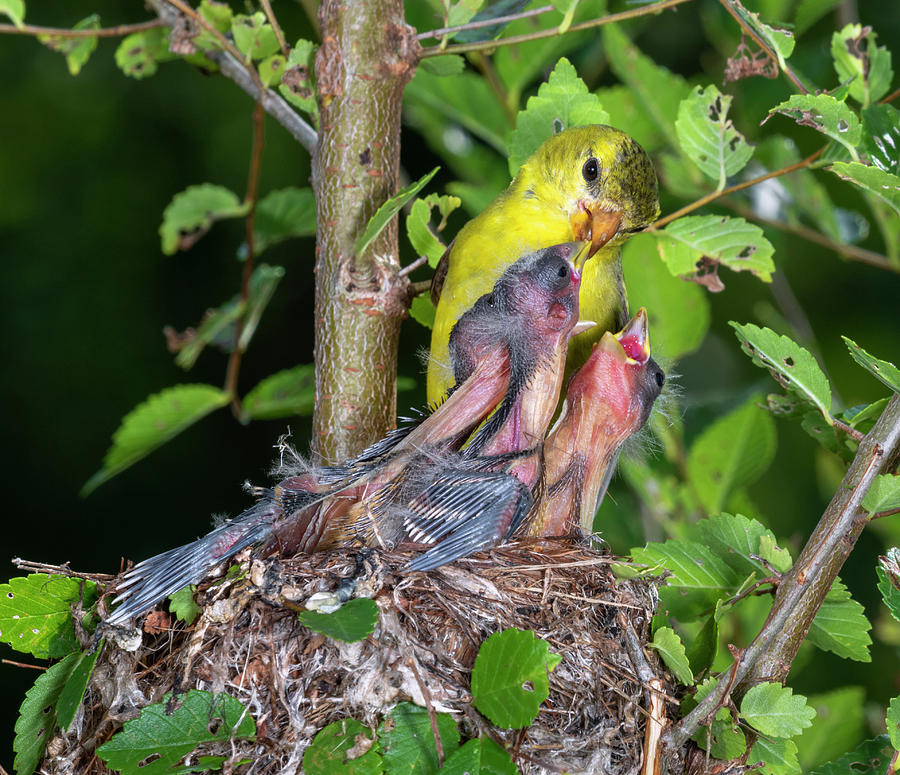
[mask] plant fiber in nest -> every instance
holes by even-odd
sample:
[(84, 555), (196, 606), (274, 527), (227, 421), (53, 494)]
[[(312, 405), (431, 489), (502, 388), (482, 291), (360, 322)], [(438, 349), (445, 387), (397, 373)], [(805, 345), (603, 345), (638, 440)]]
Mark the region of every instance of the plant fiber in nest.
[[(665, 694), (672, 697), (672, 683), (650, 655), (639, 658), (644, 666), (636, 670), (628, 650), (626, 629), (642, 653), (657, 595), (651, 582), (615, 580), (608, 555), (561, 538), (509, 544), (427, 573), (396, 573), (411, 556), (408, 552), (368, 551), (364, 562), (349, 552), (324, 552), (282, 560), (244, 559), (245, 578), (206, 581), (196, 596), (203, 612), (189, 628), (158, 611), (148, 614), (141, 645), (134, 654), (106, 643), (70, 732), (51, 739), (42, 773), (108, 773), (94, 751), (146, 705), (159, 701), (166, 692), (198, 688), (233, 695), (247, 707), (258, 725), (256, 739), (201, 747), (194, 754), (225, 754), (233, 761), (253, 760), (231, 771), (242, 773), (298, 773), (305, 749), (321, 727), (350, 716), (374, 728), (397, 702), (408, 700), (455, 716), (465, 737), (487, 734), (509, 750), (522, 773), (640, 773), (648, 694), (636, 672), (662, 679)], [(480, 643), (491, 634), (510, 627), (533, 631), (563, 658), (550, 675), (550, 693), (534, 723), (523, 730), (503, 730), (492, 725), (470, 705), (470, 675)], [(298, 622), (296, 612), (313, 592), (336, 589), (341, 580), (361, 574), (355, 595), (375, 598), (380, 618), (373, 634), (363, 641), (345, 644), (311, 631)]]

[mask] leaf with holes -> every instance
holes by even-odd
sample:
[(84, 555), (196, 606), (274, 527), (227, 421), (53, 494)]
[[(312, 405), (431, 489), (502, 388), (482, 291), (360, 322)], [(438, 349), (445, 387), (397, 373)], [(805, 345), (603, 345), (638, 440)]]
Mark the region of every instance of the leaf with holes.
[(774, 422), (769, 413), (758, 406), (759, 398), (753, 397), (741, 407), (718, 419), (703, 431), (690, 448), (687, 463), (688, 477), (707, 513), (711, 515), (720, 512), (736, 488), (754, 482), (767, 469), (775, 454), (776, 436)]
[(413, 183), (399, 191), (381, 205), (369, 221), (363, 233), (356, 242), (354, 249), (356, 255), (362, 255), (369, 246), (405, 204), (418, 194), (430, 181), (440, 168), (436, 167), (431, 171)]
[(883, 474), (877, 476), (873, 481), (862, 502), (862, 506), (869, 514), (900, 509), (900, 475), (893, 474)]
[(141, 79), (155, 74), (159, 62), (164, 62), (177, 57), (169, 51), (169, 30), (165, 28), (156, 28), (132, 34), (122, 40), (115, 53), (115, 62), (125, 75), (137, 79)]
[(494, 723), (504, 728), (522, 728), (527, 726), (537, 717), (540, 706), (549, 695), (548, 673), (558, 665), (563, 657), (549, 651), (548, 644), (531, 632), (512, 628), (491, 635), (481, 646), (473, 668), (471, 689), (473, 705)]
[(73, 625), (71, 606), (77, 604), (81, 597), (83, 609), (88, 610), (97, 599), (96, 583), (75, 578), (36, 573), (25, 577), (17, 577), (10, 579), (9, 583), (0, 585), (0, 642), (5, 642), (18, 651), (32, 654), (40, 659), (59, 658), (79, 648)]
[(303, 755), (302, 767), (306, 775), (381, 775), (384, 771), (379, 741), (375, 738), (373, 730), (354, 719), (343, 719), (331, 723), (319, 731)]
[(315, 395), (315, 368), (313, 364), (306, 364), (278, 372), (262, 380), (244, 398), (242, 404), (244, 416), (248, 419), (275, 419), (295, 415), (306, 416), (312, 414)]
[(783, 738), (800, 734), (802, 730), (810, 726), (815, 715), (815, 709), (808, 707), (805, 696), (793, 694), (793, 690), (778, 683), (769, 682), (752, 686), (741, 700), (740, 713), (744, 720), (764, 735)]
[(885, 172), (897, 175), (900, 170), (900, 111), (890, 105), (879, 105), (869, 105), (862, 112), (863, 147), (868, 154), (872, 165)]
[(801, 769), (797, 754), (797, 744), (791, 739), (768, 739), (763, 737), (758, 739), (751, 750), (746, 764), (762, 763), (761, 768), (752, 770), (763, 775), (790, 775), (794, 773), (800, 774)]
[[(740, 218), (711, 215), (707, 216), (688, 216), (677, 219), (660, 231), (654, 232), (658, 242), (659, 253), (672, 274), (700, 281), (710, 287), (704, 278), (717, 271), (720, 264), (734, 271), (748, 271), (766, 282), (770, 282), (774, 266), (772, 259), (774, 249), (759, 227)], [(719, 290), (725, 285), (720, 284), (710, 289)]]
[(861, 662), (871, 662), (870, 648), (872, 641), (869, 635), (872, 626), (866, 617), (863, 606), (852, 598), (850, 592), (840, 579), (836, 579), (816, 614), (808, 633), (808, 640), (822, 650), (834, 653), (841, 657)]
[(86, 495), (213, 411), (227, 405), (231, 399), (228, 393), (212, 386), (199, 384), (188, 384), (171, 387), (153, 395), (125, 416), (113, 436), (113, 442), (104, 459), (103, 466), (82, 488), (81, 495)]
[(774, 53), (782, 70), (786, 68), (786, 59), (790, 57), (793, 51), (795, 44), (794, 34), (791, 30), (767, 24), (761, 20), (758, 13), (748, 11), (740, 2), (733, 0), (728, 5), (746, 24), (756, 32)]
[(893, 363), (877, 358), (866, 351), (849, 338), (841, 336), (847, 346), (851, 356), (857, 363), (885, 385), (896, 393), (900, 393), (900, 370)]
[[(173, 700), (170, 692), (160, 702), (143, 708), (138, 718), (127, 722), (121, 730), (95, 752), (110, 768), (137, 775), (164, 775), (184, 770), (177, 766), (182, 759), (201, 744), (240, 738), (252, 738), (256, 733), (256, 725), (247, 710), (238, 700), (223, 693), (217, 694), (193, 689)], [(170, 700), (175, 707), (168, 708)]]
[(439, 775), (519, 775), (519, 771), (508, 752), (487, 736), (469, 740), (449, 757), (439, 771)]
[(578, 75), (573, 65), (566, 58), (561, 58), (545, 82), (540, 87), (537, 94), (528, 99), (525, 110), (519, 112), (516, 118), (516, 124), (509, 141), (509, 174), (514, 176), (522, 165), (546, 139), (566, 128), (591, 124), (605, 124), (609, 122), (609, 116), (600, 103), (599, 98), (592, 94)]
[[(386, 772), (408, 775), (431, 775), (439, 770), (439, 758), (428, 710), (409, 702), (402, 702), (395, 706), (379, 727), (378, 738), (382, 748)], [(449, 713), (436, 713), (436, 721), (445, 759), (451, 756), (459, 747), (460, 735), (456, 722)]]
[(861, 139), (861, 127), (858, 117), (846, 104), (829, 95), (823, 94), (815, 95), (808, 94), (804, 95), (793, 95), (786, 101), (769, 110), (769, 116), (778, 113), (788, 116), (803, 126), (808, 126), (839, 142), (848, 149), (854, 152)]
[(831, 387), (826, 377), (813, 356), (786, 336), (780, 335), (768, 328), (761, 328), (753, 324), (739, 324), (734, 321), (729, 321), (745, 353), (750, 356), (754, 364), (768, 369), (776, 381), (789, 391), (812, 404), (819, 410), (827, 422), (831, 425)]
[(349, 643), (364, 640), (373, 632), (378, 619), (378, 608), (376, 603), (368, 598), (356, 598), (345, 603), (337, 610), (332, 613), (323, 613), (316, 611), (303, 611), (298, 614), (299, 621), (313, 631), (321, 633), (334, 639)]
[(259, 11), (251, 15), (238, 14), (233, 17), (231, 30), (236, 47), (249, 59), (257, 60), (265, 58), (279, 51), (279, 44), (273, 28), (268, 22), (264, 13)]
[(241, 202), (236, 194), (221, 186), (207, 183), (190, 187), (175, 195), (163, 213), (163, 220), (159, 230), (162, 252), (167, 255), (172, 255), (179, 250), (187, 250), (202, 236), (206, 233), (215, 221), (243, 216), (248, 212), (249, 206)]
[(648, 645), (659, 653), (666, 665), (678, 681), (687, 686), (693, 685), (694, 679), (683, 642), (676, 632), (671, 627), (661, 627), (654, 634), (652, 642)]
[(436, 267), (447, 248), (431, 229), (430, 224), (433, 208), (437, 206), (441, 219), (437, 227), (438, 232), (442, 231), (446, 224), (448, 216), (461, 205), (460, 197), (432, 194), (422, 199), (416, 199), (406, 219), (406, 228), (408, 237), (413, 247), (420, 256), (424, 255), (432, 269)]
[(877, 36), (871, 28), (852, 23), (833, 33), (831, 41), (831, 52), (838, 77), (841, 83), (849, 82), (849, 95), (866, 107), (884, 96), (890, 87), (893, 75), (891, 64), (891, 52), (885, 47), (876, 45), (875, 40)]
[(851, 773), (855, 775), (884, 775), (892, 758), (894, 750), (887, 735), (880, 736), (863, 742), (852, 751), (835, 760), (817, 767), (810, 775), (847, 775)]
[(717, 182), (720, 190), (725, 186), (727, 178), (734, 175), (746, 166), (754, 150), (737, 130), (727, 115), (733, 98), (729, 95), (724, 95), (712, 84), (703, 89), (697, 86), (679, 106), (676, 128), (681, 146), (694, 163), (709, 177)]
[[(97, 45), (98, 40), (96, 36), (76, 37), (68, 37), (57, 35), (38, 35), (38, 40), (52, 50), (56, 51), (64, 56), (71, 76), (76, 76), (87, 62)], [(95, 30), (100, 28), (100, 17), (95, 13), (78, 22), (73, 28), (74, 31)]]
[(313, 42), (301, 38), (291, 50), (278, 88), (280, 93), (289, 103), (310, 115), (315, 126), (318, 126), (319, 116), (319, 109), (316, 93), (314, 78), (314, 57), (317, 47)]
[(857, 162), (836, 162), (827, 168), (843, 179), (852, 182), (865, 191), (873, 195), (891, 208), (900, 215), (900, 177), (872, 166), (867, 166)]

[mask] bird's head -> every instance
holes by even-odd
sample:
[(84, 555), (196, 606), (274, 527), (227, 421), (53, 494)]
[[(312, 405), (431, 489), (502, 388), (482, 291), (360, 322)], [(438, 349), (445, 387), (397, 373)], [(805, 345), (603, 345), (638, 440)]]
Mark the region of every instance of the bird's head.
[(590, 125), (565, 130), (547, 139), (524, 165), (518, 176), (527, 196), (537, 196), (549, 204), (560, 208), (569, 220), (575, 240), (591, 240), (591, 256), (604, 246), (622, 244), (629, 234), (642, 230), (656, 219), (660, 213), (657, 177), (648, 155), (634, 139), (620, 130), (604, 125)]

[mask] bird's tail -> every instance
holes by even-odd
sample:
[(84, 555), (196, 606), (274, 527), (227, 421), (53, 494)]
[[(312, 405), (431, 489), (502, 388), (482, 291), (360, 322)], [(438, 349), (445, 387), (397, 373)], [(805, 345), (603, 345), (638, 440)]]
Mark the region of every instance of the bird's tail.
[(260, 543), (272, 534), (275, 511), (271, 499), (261, 501), (234, 519), (223, 524), (205, 536), (193, 542), (152, 557), (139, 563), (125, 573), (117, 588), (118, 595), (112, 602), (119, 605), (105, 621), (110, 624), (123, 626), (133, 617), (142, 613), (173, 593), (204, 578), (215, 566), (249, 546)]

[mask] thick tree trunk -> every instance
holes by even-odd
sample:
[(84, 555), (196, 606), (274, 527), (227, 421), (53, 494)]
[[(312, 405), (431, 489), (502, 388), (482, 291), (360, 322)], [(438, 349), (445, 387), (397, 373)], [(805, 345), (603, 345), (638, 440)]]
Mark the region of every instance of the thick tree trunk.
[(316, 79), (321, 101), (321, 123), (314, 167), (317, 208), (317, 232), (315, 332), (316, 388), (313, 446), (322, 461), (334, 462), (352, 455), (394, 426), (396, 411), (396, 367), (399, 326), (408, 308), (408, 282), (398, 275), (397, 219), (393, 220), (360, 256), (354, 254), (354, 243), (378, 207), (396, 191), (399, 166), (401, 104), (402, 90), (414, 72), (419, 48), (412, 29), (404, 23), (402, 0), (324, 0), (320, 12), (322, 44), (316, 58)]

